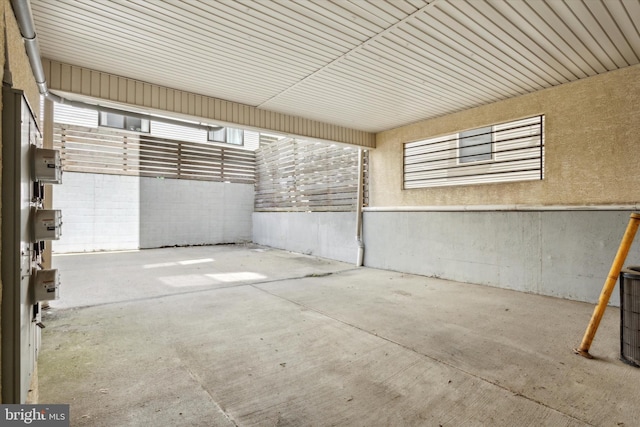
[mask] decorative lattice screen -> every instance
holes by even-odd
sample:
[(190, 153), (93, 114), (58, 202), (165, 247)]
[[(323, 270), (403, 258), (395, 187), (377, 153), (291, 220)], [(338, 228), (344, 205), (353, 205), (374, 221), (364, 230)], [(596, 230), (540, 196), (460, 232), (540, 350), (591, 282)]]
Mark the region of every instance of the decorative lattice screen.
[(187, 142), (170, 139), (153, 137), (148, 135), (101, 128), (90, 128), (77, 126), (56, 124), (54, 130), (54, 147), (60, 150), (64, 171), (125, 175), (228, 182), (237, 183), (255, 183), (255, 154), (251, 151), (203, 143)]
[[(358, 148), (320, 142), (315, 142), (291, 138), (267, 140), (263, 138), (260, 148), (256, 152), (256, 186), (255, 211), (355, 211), (357, 202), (358, 176)], [(367, 179), (368, 173), (368, 156), (365, 150), (364, 160), (365, 180), (364, 205), (368, 203)]]

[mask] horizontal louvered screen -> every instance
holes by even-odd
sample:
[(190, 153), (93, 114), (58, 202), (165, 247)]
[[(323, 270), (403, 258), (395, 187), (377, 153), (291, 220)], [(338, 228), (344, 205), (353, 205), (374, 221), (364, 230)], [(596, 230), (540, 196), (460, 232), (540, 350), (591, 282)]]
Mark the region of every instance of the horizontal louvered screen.
[[(534, 180), (541, 180), (544, 176), (544, 156), (543, 115), (491, 126), (484, 129), (478, 129), (477, 133), (467, 132), (423, 140), (404, 144), (404, 189), (474, 184)], [(462, 142), (467, 138), (467, 143)]]
[(60, 150), (64, 171), (186, 179), (241, 183), (255, 183), (255, 154), (251, 151), (202, 143), (189, 142), (153, 137), (148, 135), (97, 128), (89, 128), (77, 126), (56, 124), (54, 130), (54, 147)]
[[(255, 206), (255, 211), (355, 211), (357, 203), (358, 177), (358, 148), (287, 138), (280, 140), (261, 140), (261, 147), (256, 152), (256, 164), (257, 168)], [(368, 157), (365, 151), (364, 162), (365, 178), (364, 203), (367, 206), (367, 195)]]

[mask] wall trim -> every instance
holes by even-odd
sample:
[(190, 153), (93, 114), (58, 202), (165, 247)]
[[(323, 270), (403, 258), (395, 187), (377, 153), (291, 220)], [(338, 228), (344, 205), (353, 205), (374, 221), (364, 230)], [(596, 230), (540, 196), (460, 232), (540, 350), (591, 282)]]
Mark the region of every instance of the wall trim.
[(369, 212), (471, 212), (476, 211), (480, 212), (495, 211), (629, 211), (631, 210), (640, 211), (640, 202), (633, 204), (605, 205), (500, 205), (461, 205), (439, 206), (399, 206), (377, 207), (365, 207), (362, 211)]

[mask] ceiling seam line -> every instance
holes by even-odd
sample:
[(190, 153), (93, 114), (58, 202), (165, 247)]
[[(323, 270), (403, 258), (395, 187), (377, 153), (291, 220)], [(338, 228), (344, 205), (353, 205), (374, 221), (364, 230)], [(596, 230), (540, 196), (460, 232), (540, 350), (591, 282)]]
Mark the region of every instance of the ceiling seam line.
[(257, 105), (256, 108), (260, 108), (271, 101), (288, 92), (299, 85), (325, 70), (341, 62), (353, 54), (365, 48), (396, 28), (414, 18), (440, 1), (441, 0), (433, 0), (432, 2), (425, 5), (404, 18), (371, 37), (352, 49), (329, 62), (313, 72), (309, 74), (283, 90)]

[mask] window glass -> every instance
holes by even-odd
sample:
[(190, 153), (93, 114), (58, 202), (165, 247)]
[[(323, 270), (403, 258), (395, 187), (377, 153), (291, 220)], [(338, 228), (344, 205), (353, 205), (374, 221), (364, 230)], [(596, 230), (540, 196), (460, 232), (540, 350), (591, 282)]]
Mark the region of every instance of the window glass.
[(125, 125), (127, 130), (136, 131), (141, 131), (142, 129), (142, 120), (138, 118), (129, 117), (125, 117)]
[(208, 141), (217, 142), (224, 142), (229, 144), (240, 145), (244, 145), (244, 131), (241, 129), (225, 127), (219, 130), (210, 129), (208, 132)]
[(227, 128), (227, 142), (230, 144), (239, 145), (243, 145), (243, 129)]
[(100, 125), (103, 126), (118, 128), (123, 129), (125, 124), (125, 118), (123, 115), (104, 112), (100, 112)]
[(487, 160), (492, 160), (492, 127), (485, 127), (461, 132), (459, 134), (459, 162), (464, 163)]
[(129, 130), (132, 131), (150, 133), (150, 121), (146, 119), (142, 119), (137, 117), (133, 117), (109, 112), (100, 112), (99, 119), (99, 125), (103, 126)]
[(223, 128), (218, 130), (210, 129), (208, 133), (208, 140), (211, 141), (222, 142), (226, 142), (226, 128)]
[(512, 182), (544, 179), (544, 116), (535, 116), (486, 126), (480, 128), (404, 143), (403, 170), (404, 179), (402, 188), (407, 189), (461, 185)]

